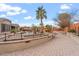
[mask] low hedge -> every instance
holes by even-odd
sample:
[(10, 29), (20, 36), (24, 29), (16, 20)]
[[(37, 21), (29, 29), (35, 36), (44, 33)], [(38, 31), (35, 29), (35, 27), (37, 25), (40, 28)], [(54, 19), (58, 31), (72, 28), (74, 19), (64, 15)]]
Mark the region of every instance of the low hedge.
[(75, 33), (77, 32), (73, 29), (72, 29), (67, 32)]

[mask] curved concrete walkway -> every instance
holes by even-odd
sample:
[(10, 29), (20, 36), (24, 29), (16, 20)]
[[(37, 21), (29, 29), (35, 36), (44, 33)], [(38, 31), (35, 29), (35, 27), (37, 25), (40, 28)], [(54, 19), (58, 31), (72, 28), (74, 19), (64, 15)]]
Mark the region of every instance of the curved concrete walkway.
[(29, 56), (64, 56), (62, 55), (67, 56), (76, 56), (74, 55), (78, 56), (77, 55), (79, 56), (79, 43), (75, 41), (68, 35), (62, 34), (63, 33), (59, 33), (55, 36), (57, 37), (45, 43), (41, 44), (37, 46), (26, 49), (22, 50), (9, 53), (5, 54), (2, 55), (8, 55), (13, 56), (11, 55), (16, 56), (24, 56), (22, 55)]

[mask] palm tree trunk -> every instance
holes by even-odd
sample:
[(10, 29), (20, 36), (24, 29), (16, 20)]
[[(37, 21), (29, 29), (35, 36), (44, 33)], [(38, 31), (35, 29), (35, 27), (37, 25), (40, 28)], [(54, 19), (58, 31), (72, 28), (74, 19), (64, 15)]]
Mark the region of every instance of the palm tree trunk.
[(41, 18), (41, 33), (43, 33), (43, 22)]

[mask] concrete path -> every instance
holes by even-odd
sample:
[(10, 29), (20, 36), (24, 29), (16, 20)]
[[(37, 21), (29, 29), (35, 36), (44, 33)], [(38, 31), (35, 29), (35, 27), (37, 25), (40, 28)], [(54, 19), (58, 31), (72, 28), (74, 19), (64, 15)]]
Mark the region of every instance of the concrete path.
[(79, 43), (74, 40), (68, 35), (63, 34), (61, 33), (57, 33), (56, 37), (53, 39), (45, 43), (41, 44), (37, 46), (26, 49), (13, 52), (5, 54), (2, 55), (16, 56), (79, 56)]

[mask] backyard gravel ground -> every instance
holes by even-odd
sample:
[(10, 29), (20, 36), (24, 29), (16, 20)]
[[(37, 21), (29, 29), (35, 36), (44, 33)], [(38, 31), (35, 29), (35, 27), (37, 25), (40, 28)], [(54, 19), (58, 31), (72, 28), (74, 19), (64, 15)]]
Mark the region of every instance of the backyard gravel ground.
[[(19, 51), (11, 52), (11, 53), (2, 54), (2, 56), (79, 56), (79, 43), (77, 41), (79, 41), (78, 39), (78, 37), (75, 37), (75, 38), (72, 36), (68, 34), (66, 35), (66, 34), (58, 33), (55, 35), (55, 38), (53, 38), (53, 39), (48, 41), (48, 42), (45, 42), (45, 43), (32, 47), (31, 47), (27, 49), (24, 49), (24, 50), (18, 50)], [(76, 40), (73, 39), (76, 39)], [(76, 40), (77, 40), (77, 41)], [(39, 42), (38, 42), (39, 43)]]

